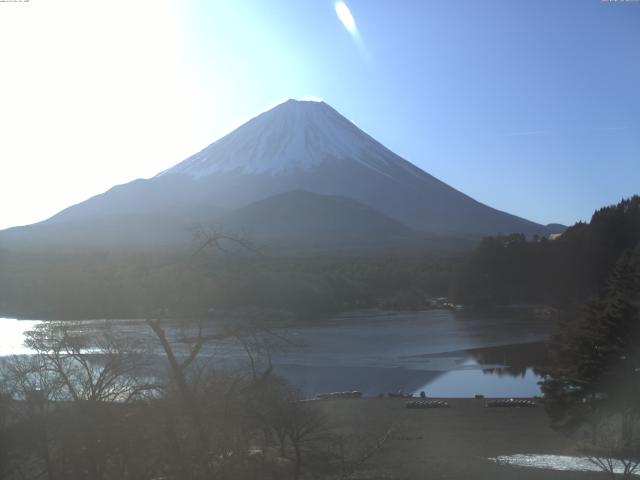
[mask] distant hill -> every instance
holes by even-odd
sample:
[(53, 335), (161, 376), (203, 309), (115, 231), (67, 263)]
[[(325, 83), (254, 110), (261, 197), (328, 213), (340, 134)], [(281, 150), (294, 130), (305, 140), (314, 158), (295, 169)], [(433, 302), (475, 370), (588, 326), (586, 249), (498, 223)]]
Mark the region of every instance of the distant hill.
[(328, 249), (332, 251), (346, 251), (359, 249), (380, 251), (389, 249), (418, 248), (420, 240), (427, 236), (352, 199), (344, 197), (323, 195), (297, 190), (272, 196), (223, 215), (219, 220), (220, 224), (236, 232), (246, 232), (249, 239), (255, 239), (258, 243), (280, 250), (287, 248), (298, 250), (303, 249), (307, 251)]

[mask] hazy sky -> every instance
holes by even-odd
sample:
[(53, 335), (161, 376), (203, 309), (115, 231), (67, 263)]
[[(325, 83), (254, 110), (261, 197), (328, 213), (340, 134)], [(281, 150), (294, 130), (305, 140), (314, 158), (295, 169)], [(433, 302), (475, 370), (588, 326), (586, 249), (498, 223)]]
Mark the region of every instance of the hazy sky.
[(32, 0), (27, 3), (0, 2), (0, 228), (37, 221), (119, 183), (153, 175), (196, 152), (257, 113), (288, 97), (318, 96), (397, 153), (456, 188), (489, 205), (542, 223), (587, 220), (595, 208), (640, 191), (640, 2), (604, 2), (600, 0), (493, 0), (419, 1), (347, 0), (352, 17), (340, 6), (341, 23), (333, 0), (132, 1)]

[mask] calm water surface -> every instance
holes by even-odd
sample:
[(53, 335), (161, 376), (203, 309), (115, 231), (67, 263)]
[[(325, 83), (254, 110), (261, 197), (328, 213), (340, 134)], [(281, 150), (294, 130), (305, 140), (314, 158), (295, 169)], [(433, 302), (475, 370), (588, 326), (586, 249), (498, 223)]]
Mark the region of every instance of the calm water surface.
[[(466, 397), (478, 393), (487, 396), (531, 396), (539, 394), (538, 379), (533, 367), (545, 362), (541, 343), (550, 332), (549, 320), (536, 318), (523, 310), (509, 309), (490, 314), (437, 310), (418, 312), (391, 312), (369, 311), (343, 315), (312, 325), (292, 326), (279, 331), (296, 345), (274, 355), (275, 370), (311, 395), (330, 391), (359, 390), (368, 395), (398, 391), (409, 392), (426, 391), (429, 396)], [(34, 327), (39, 321), (0, 319), (0, 356), (31, 354), (23, 344), (24, 333)], [(109, 324), (129, 335), (151, 338), (148, 327), (141, 320), (109, 320)], [(243, 353), (237, 348), (212, 345), (202, 352), (206, 356), (217, 356), (220, 363), (243, 360)], [(88, 330), (104, 325), (106, 321), (87, 321), (81, 325)], [(180, 329), (168, 325), (168, 330), (175, 339), (181, 335)], [(212, 321), (210, 328), (215, 328), (216, 322)]]

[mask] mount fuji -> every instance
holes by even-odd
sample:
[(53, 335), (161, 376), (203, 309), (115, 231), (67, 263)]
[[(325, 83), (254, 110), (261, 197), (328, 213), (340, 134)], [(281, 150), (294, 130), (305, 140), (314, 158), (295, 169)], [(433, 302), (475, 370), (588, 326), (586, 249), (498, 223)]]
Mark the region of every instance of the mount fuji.
[(0, 231), (0, 246), (30, 245), (146, 247), (174, 245), (188, 241), (193, 224), (215, 225), (222, 228), (242, 230), (259, 240), (267, 240), (282, 244), (304, 244), (314, 240), (319, 249), (348, 240), (354, 244), (404, 245), (435, 237), (477, 237), (488, 234), (517, 233), (546, 235), (557, 231), (559, 227), (544, 226), (489, 207), (452, 188), (386, 148), (324, 102), (289, 100), (259, 115), (189, 158), (149, 179), (141, 179), (119, 186), (64, 210), (44, 222)]

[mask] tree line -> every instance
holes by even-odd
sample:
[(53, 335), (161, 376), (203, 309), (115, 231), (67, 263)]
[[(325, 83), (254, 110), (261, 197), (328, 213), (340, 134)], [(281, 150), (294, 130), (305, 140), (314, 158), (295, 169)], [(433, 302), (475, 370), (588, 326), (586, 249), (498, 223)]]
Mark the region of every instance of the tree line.
[(608, 274), (624, 251), (634, 248), (640, 241), (640, 196), (634, 196), (616, 204), (599, 209), (593, 215), (589, 223), (580, 222), (569, 228), (558, 238), (551, 240), (539, 237), (528, 238), (520, 234), (485, 238), (474, 252), (463, 261), (452, 282), (452, 294), (459, 301), (469, 304), (484, 305), (500, 303), (541, 303), (559, 306), (578, 305), (600, 294), (606, 285)]
[(211, 308), (261, 308), (288, 311), (297, 321), (332, 315), (340, 311), (365, 308), (421, 309), (425, 307), (430, 297), (447, 295), (456, 258), (433, 256), (400, 257), (294, 257), (255, 255), (227, 255), (221, 252), (201, 251), (196, 255), (183, 253), (168, 254), (115, 252), (98, 254), (91, 252), (66, 253), (50, 251), (34, 253), (0, 251), (0, 316), (43, 319), (143, 318), (150, 309), (165, 316), (200, 318), (207, 317)]

